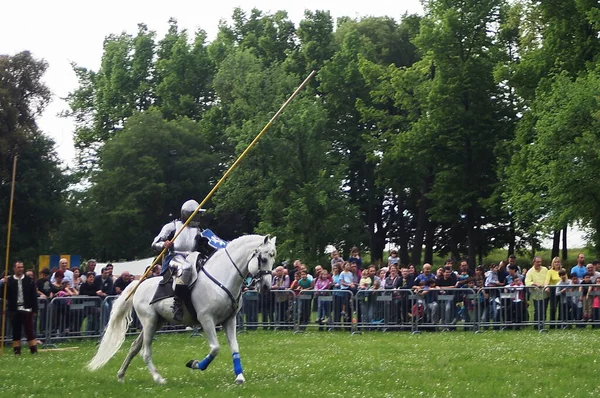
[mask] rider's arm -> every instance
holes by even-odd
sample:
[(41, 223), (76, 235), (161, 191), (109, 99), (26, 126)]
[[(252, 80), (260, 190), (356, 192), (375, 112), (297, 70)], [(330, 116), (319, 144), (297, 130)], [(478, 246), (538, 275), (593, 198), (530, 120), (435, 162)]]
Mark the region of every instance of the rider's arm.
[(175, 232), (175, 226), (172, 222), (163, 226), (160, 232), (154, 239), (151, 246), (155, 251), (163, 251), (165, 243), (168, 239), (171, 234)]

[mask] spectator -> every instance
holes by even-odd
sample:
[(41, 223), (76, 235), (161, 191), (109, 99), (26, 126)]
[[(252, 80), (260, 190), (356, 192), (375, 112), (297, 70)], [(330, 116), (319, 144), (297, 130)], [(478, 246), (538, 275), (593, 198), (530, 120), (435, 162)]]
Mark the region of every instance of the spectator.
[(25, 272), (25, 275), (29, 278), (34, 281), (35, 284), (36, 280), (34, 271), (30, 269)]
[(518, 267), (517, 262), (517, 258), (514, 254), (510, 254), (508, 257), (508, 263), (507, 267), (513, 265), (513, 266), (517, 266), (517, 268), (520, 272), (520, 267)]
[(576, 274), (578, 277), (580, 281), (584, 278), (583, 277), (587, 272), (585, 261), (585, 255), (582, 253), (578, 254), (577, 263), (574, 267), (572, 267), (570, 274)]
[(600, 272), (597, 272), (595, 266), (591, 263), (586, 265), (586, 275), (589, 275), (593, 284), (597, 284), (600, 277)]
[(582, 281), (580, 282), (580, 286), (579, 290), (582, 294), (580, 301), (582, 302), (583, 314), (583, 321), (588, 322), (592, 320), (592, 312), (593, 296), (590, 295), (592, 289), (591, 285), (593, 284), (592, 280), (591, 275), (585, 274)]
[(413, 264), (409, 264), (408, 269), (410, 275), (414, 278), (416, 274), (416, 270), (414, 265)]
[(508, 285), (509, 287), (508, 291), (514, 293), (512, 300), (511, 309), (510, 311), (511, 315), (509, 318), (512, 322), (516, 324), (515, 329), (520, 329), (519, 323), (520, 324), (524, 321), (523, 315), (526, 309), (525, 306), (525, 291), (523, 281), (518, 277), (512, 279), (511, 283)]
[(303, 296), (303, 299), (300, 300), (299, 306), (300, 324), (305, 325), (309, 322), (311, 310), (312, 293), (308, 292), (313, 288), (313, 282), (309, 280), (307, 272), (303, 269), (300, 273), (300, 278), (298, 282), (300, 293), (299, 291), (299, 296)]
[[(89, 300), (94, 305), (86, 305), (84, 314), (83, 315), (87, 320), (87, 326), (86, 331), (90, 334), (95, 334), (99, 332), (99, 327), (100, 323), (97, 315), (100, 313), (100, 300), (94, 299), (93, 301)], [(101, 286), (95, 282), (95, 273), (91, 271), (86, 274), (86, 282), (80, 286), (80, 296), (98, 297), (98, 291), (101, 290)]]
[(362, 259), (360, 255), (360, 251), (357, 247), (353, 247), (350, 252), (349, 262), (355, 264), (359, 274), (361, 270), (362, 272)]
[[(61, 258), (59, 261), (59, 268), (63, 273), (64, 277), (63, 279), (68, 282), (69, 286), (73, 287), (73, 272), (67, 268), (68, 266), (68, 260), (65, 258)], [(55, 283), (55, 278), (56, 272), (52, 275), (51, 279), (51, 283)]]
[(110, 275), (110, 270), (106, 267), (101, 269), (101, 274), (96, 276), (94, 281), (94, 285), (98, 288), (97, 292), (97, 296), (104, 298), (108, 296), (113, 294), (114, 284), (111, 276)]
[(452, 298), (446, 301), (443, 310), (443, 320), (446, 325), (454, 324), (455, 322), (456, 308), (455, 297), (452, 291), (455, 287), (457, 283), (457, 277), (453, 272), (451, 266), (446, 266), (443, 270), (442, 276), (436, 280), (436, 285), (441, 289), (441, 293), (448, 296)]
[(272, 290), (274, 291), (275, 311), (275, 322), (280, 325), (288, 323), (288, 316), (287, 316), (291, 301), (295, 296), (288, 291), (290, 284), (289, 276), (284, 274), (284, 267), (281, 266), (276, 267), (272, 281)]
[(82, 278), (80, 275), (80, 270), (78, 267), (74, 267), (72, 270), (73, 274), (73, 287), (79, 292), (81, 286), (83, 282)]
[(116, 295), (120, 295), (126, 288), (131, 282), (130, 276), (131, 276), (129, 272), (127, 271), (123, 271), (119, 278), (114, 282), (114, 294)]
[(60, 269), (53, 274), (55, 279), (51, 286), (52, 293), (54, 297), (52, 302), (53, 310), (53, 316), (51, 329), (61, 335), (69, 332), (70, 316), (70, 309), (71, 301), (66, 298), (77, 294), (76, 290), (70, 286), (69, 282), (66, 279), (63, 270)]
[(468, 266), (466, 262), (461, 262), (461, 263), (457, 277), (457, 282), (456, 287), (460, 288), (462, 287), (466, 287), (467, 283), (467, 281), (470, 277)]
[(113, 281), (114, 283), (113, 272), (114, 267), (112, 263), (108, 263), (105, 268), (109, 271), (109, 276)]
[(94, 274), (94, 278), (98, 275), (96, 271), (96, 267), (97, 263), (95, 259), (89, 259), (87, 262), (85, 273), (85, 274), (81, 276), (84, 277), (82, 282), (85, 283), (85, 279), (86, 279), (88, 274), (91, 272)]
[(295, 274), (300, 272), (300, 269), (302, 265), (301, 261), (298, 259), (297, 259), (293, 262), (293, 266), (292, 270), (289, 271), (289, 276), (291, 281), (295, 280)]
[(7, 315), (11, 322), (13, 335), (12, 340), (13, 351), (16, 356), (21, 356), (21, 334), (24, 329), (28, 344), (31, 354), (37, 354), (37, 340), (35, 336), (34, 323), (34, 319), (38, 311), (37, 290), (34, 280), (24, 274), (24, 264), (20, 261), (16, 261), (13, 267), (13, 275), (9, 277), (5, 275), (3, 281), (4, 291), (7, 301)]
[(438, 300), (439, 290), (436, 284), (436, 279), (428, 279), (430, 280), (419, 282), (426, 284), (419, 290), (418, 294), (424, 298), (427, 321), (434, 326), (431, 331), (435, 330), (435, 325), (439, 322), (438, 315)]
[(432, 266), (427, 263), (423, 265), (423, 272), (420, 274), (415, 278), (415, 288), (419, 288), (420, 285), (427, 286), (428, 286), (428, 282), (435, 279), (435, 275), (431, 272)]
[(399, 263), (399, 260), (397, 251), (396, 249), (392, 249), (388, 258), (387, 265), (389, 267), (392, 265), (396, 265), (396, 267)]
[[(322, 270), (320, 274), (319, 273), (319, 278), (315, 281), (314, 288), (316, 292), (315, 297), (319, 297), (319, 294), (323, 295), (323, 292), (329, 290), (331, 285), (327, 270)], [(318, 303), (317, 310), (317, 321), (319, 324), (326, 323), (326, 318), (328, 318), (330, 313), (329, 302), (322, 300), (317, 299)]]
[(548, 269), (542, 266), (542, 258), (538, 256), (534, 258), (532, 263), (533, 267), (527, 272), (525, 282), (526, 286), (530, 286), (536, 288), (531, 292), (531, 296), (534, 306), (534, 322), (543, 322), (547, 308), (548, 300), (545, 295), (544, 290), (544, 285), (546, 280)]
[(344, 259), (339, 255), (339, 251), (337, 250), (333, 250), (331, 254), (331, 259), (330, 263), (333, 271), (333, 266), (337, 264), (343, 265), (344, 261)]
[(562, 269), (558, 272), (561, 279), (557, 284), (555, 288), (556, 290), (555, 296), (556, 296), (559, 302), (559, 318), (561, 322), (563, 322), (563, 329), (566, 325), (564, 323), (568, 321), (571, 310), (569, 307), (569, 303), (571, 300), (565, 295), (571, 282), (568, 278), (566, 270)]
[(551, 323), (552, 323), (550, 327), (554, 329), (558, 326), (555, 322), (556, 322), (556, 315), (559, 305), (555, 287), (561, 280), (559, 273), (561, 271), (562, 267), (561, 261), (559, 257), (554, 257), (552, 260), (552, 264), (550, 269), (547, 273), (545, 284), (545, 291), (549, 298), (550, 310), (549, 319)]
[(53, 296), (51, 289), (51, 283), (49, 279), (50, 272), (48, 268), (44, 268), (41, 272), (40, 277), (36, 282), (37, 291), (40, 298), (50, 300)]
[(256, 281), (249, 275), (246, 279), (242, 289), (243, 294), (242, 299), (243, 300), (242, 311), (245, 317), (246, 327), (247, 330), (257, 330), (258, 324), (259, 302), (260, 298), (255, 286)]

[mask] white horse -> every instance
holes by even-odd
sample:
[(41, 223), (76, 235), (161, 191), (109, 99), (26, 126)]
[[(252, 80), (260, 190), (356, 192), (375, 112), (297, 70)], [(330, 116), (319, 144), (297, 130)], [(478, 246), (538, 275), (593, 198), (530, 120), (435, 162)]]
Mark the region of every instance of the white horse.
[[(215, 328), (220, 323), (224, 328), (232, 354), (234, 371), (236, 376), (235, 383), (240, 384), (245, 381), (241, 364), (236, 333), (236, 314), (239, 309), (242, 283), (248, 273), (258, 279), (257, 290), (269, 290), (271, 286), (271, 273), (276, 254), (275, 238), (256, 235), (248, 235), (233, 240), (223, 249), (218, 250), (205, 264), (191, 292), (192, 301), (197, 312), (197, 319), (193, 319), (186, 308), (184, 314), (184, 323), (188, 325), (200, 324), (208, 340), (210, 352), (202, 361), (190, 360), (186, 366), (195, 369), (205, 370), (219, 352), (220, 348)], [(124, 381), (125, 373), (132, 359), (143, 347), (142, 356), (155, 382), (162, 384), (167, 382), (157, 371), (152, 361), (151, 347), (154, 333), (166, 322), (172, 322), (173, 318), (172, 304), (174, 299), (167, 299), (150, 304), (158, 284), (163, 278), (151, 278), (144, 281), (135, 292), (132, 299), (127, 299), (129, 293), (138, 282), (131, 283), (115, 302), (112, 309), (108, 325), (95, 356), (87, 365), (88, 369), (95, 370), (105, 365), (119, 349), (125, 340), (125, 335), (132, 318), (132, 306), (142, 325), (142, 331), (132, 344), (130, 350), (117, 375), (119, 381)]]

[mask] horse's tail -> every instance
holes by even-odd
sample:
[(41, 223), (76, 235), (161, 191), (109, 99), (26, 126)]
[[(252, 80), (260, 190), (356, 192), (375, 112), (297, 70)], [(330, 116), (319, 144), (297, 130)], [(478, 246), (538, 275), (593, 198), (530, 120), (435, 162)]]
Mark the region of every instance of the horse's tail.
[(107, 363), (116, 353), (122, 345), (125, 339), (128, 327), (132, 320), (133, 297), (129, 298), (129, 293), (139, 282), (134, 280), (122, 293), (120, 297), (113, 303), (113, 307), (110, 314), (109, 322), (101, 341), (97, 352), (93, 359), (87, 364), (87, 368), (92, 371), (99, 369)]

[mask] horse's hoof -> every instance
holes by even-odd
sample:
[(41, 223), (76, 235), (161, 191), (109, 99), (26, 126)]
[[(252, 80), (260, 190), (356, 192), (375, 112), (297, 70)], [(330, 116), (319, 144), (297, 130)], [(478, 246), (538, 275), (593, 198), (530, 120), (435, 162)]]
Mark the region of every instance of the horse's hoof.
[(167, 383), (167, 380), (160, 376), (156, 377), (154, 379), (157, 384), (163, 385)]
[(191, 360), (186, 363), (186, 367), (193, 369), (198, 369), (198, 365), (199, 361), (195, 360)]
[(245, 381), (245, 376), (244, 378), (243, 374), (240, 374), (236, 377), (235, 382), (236, 384), (240, 385), (244, 383)]
[(123, 383), (124, 383), (125, 379), (123, 376), (118, 376), (117, 378), (118, 382)]

